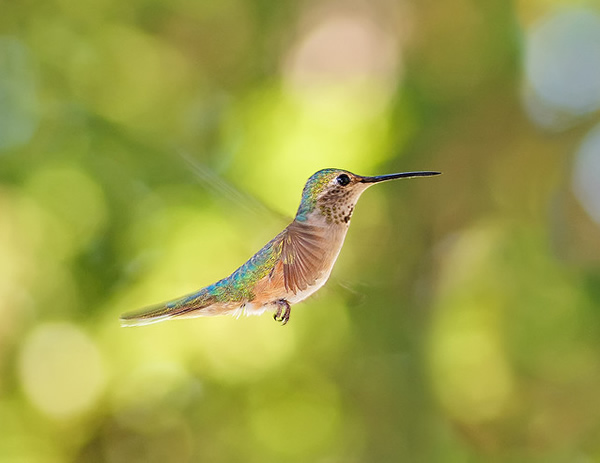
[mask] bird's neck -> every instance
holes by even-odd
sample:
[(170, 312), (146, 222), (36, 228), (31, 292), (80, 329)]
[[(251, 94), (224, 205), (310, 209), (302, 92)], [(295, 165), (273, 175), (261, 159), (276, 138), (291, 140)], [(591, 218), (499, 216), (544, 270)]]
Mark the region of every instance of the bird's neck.
[(349, 226), (350, 220), (344, 221), (337, 212), (325, 213), (316, 207), (313, 211), (301, 217), (296, 216), (294, 222), (301, 227), (306, 227), (323, 236), (345, 236)]

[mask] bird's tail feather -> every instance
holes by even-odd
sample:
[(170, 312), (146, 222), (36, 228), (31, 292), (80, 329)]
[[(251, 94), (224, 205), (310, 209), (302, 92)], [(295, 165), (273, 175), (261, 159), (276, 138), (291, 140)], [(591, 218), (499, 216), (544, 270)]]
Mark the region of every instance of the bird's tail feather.
[(209, 295), (207, 291), (203, 290), (198, 293), (193, 294), (170, 301), (147, 307), (138, 311), (124, 314), (120, 318), (121, 326), (127, 327), (147, 325), (174, 318), (196, 316), (203, 316), (201, 309), (207, 307), (215, 302), (213, 297)]

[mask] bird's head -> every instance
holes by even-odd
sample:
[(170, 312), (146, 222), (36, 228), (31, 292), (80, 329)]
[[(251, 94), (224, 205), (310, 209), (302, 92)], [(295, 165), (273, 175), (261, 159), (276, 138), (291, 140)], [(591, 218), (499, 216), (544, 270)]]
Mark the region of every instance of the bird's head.
[(328, 223), (348, 223), (356, 203), (363, 191), (376, 183), (396, 179), (438, 175), (439, 172), (422, 171), (401, 173), (370, 177), (360, 176), (345, 170), (328, 168), (318, 171), (309, 178), (303, 190), (301, 203), (295, 219), (302, 222), (308, 220), (309, 215), (315, 212), (324, 216)]

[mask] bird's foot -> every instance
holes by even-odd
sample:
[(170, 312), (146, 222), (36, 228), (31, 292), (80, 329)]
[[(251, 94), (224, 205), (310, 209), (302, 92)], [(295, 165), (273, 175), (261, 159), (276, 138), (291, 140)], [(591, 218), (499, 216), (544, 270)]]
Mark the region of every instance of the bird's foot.
[(274, 321), (282, 322), (282, 327), (288, 323), (290, 317), (291, 307), (289, 303), (285, 299), (281, 299), (276, 302), (277, 306), (277, 310), (274, 316)]

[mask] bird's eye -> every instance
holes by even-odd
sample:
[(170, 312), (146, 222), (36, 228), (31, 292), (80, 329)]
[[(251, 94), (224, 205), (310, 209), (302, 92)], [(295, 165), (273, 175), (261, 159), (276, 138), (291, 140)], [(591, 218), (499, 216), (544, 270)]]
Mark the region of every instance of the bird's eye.
[(350, 179), (348, 175), (346, 174), (342, 174), (338, 176), (336, 180), (339, 185), (344, 186), (348, 185), (350, 183)]

